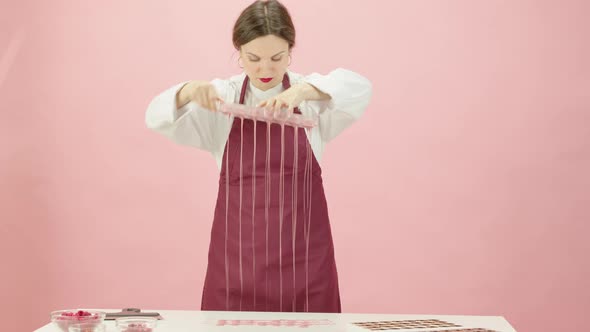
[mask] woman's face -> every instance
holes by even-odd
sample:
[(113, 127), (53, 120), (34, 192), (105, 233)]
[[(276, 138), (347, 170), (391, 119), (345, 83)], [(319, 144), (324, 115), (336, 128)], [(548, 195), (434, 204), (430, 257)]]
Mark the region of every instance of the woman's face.
[(254, 86), (262, 90), (267, 90), (274, 87), (282, 82), (283, 77), (289, 64), (289, 46), (287, 41), (274, 35), (268, 35), (254, 39), (246, 44), (242, 45), (240, 50), (241, 62), (245, 72)]

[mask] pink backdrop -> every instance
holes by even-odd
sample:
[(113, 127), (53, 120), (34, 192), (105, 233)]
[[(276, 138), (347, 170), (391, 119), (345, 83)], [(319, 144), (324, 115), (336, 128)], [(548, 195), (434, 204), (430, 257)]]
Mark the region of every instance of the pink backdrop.
[[(503, 315), (520, 331), (562, 331), (580, 326), (590, 305), (589, 231), (590, 207), (590, 30), (588, 1), (379, 1), (286, 1), (298, 29), (298, 44), (294, 52), (292, 70), (303, 73), (320, 72), (342, 67), (361, 72), (374, 83), (374, 97), (364, 118), (328, 146), (323, 164), (345, 312)], [(1, 311), (10, 331), (28, 331), (47, 323), (50, 310), (77, 307), (199, 309), (218, 174), (213, 158), (203, 151), (177, 146), (144, 127), (144, 112), (153, 95), (181, 80), (227, 77), (239, 71), (231, 41), (232, 22), (250, 1), (55, 1), (25, 0), (3, 4), (0, 13), (0, 80), (1, 117), (0, 194)]]

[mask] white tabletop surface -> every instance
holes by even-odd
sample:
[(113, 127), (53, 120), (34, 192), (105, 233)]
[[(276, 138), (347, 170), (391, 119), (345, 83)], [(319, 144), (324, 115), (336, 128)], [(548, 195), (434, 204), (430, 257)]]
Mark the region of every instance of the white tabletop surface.
[[(304, 331), (313, 332), (317, 331), (330, 332), (342, 331), (351, 332), (371, 332), (371, 330), (351, 324), (357, 322), (365, 322), (436, 319), (462, 326), (460, 327), (432, 328), (391, 330), (392, 331), (450, 331), (471, 328), (487, 329), (499, 332), (511, 332), (515, 331), (507, 321), (501, 316), (460, 316), (438, 315), (410, 315), (388, 314), (362, 314), (344, 313), (340, 314), (318, 313), (288, 313), (266, 312), (238, 312), (216, 311), (177, 311), (142, 309), (142, 312), (159, 312), (164, 320), (159, 320), (155, 332), (199, 331), (208, 332), (243, 331), (275, 331), (279, 329), (286, 331)], [(52, 322), (34, 331), (39, 332), (62, 332)], [(114, 321), (105, 321), (106, 332), (117, 332)], [(121, 309), (94, 309), (109, 312), (117, 312)]]

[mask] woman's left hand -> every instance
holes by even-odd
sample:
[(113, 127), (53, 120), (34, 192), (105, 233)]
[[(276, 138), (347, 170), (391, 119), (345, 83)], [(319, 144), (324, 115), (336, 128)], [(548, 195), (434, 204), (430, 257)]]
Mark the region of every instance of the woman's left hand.
[(272, 110), (273, 112), (277, 112), (282, 108), (287, 108), (289, 113), (292, 114), (295, 107), (298, 107), (306, 98), (309, 93), (309, 89), (315, 89), (306, 83), (301, 83), (299, 84), (295, 84), (288, 89), (276, 96), (268, 99), (259, 103), (256, 107), (265, 107)]

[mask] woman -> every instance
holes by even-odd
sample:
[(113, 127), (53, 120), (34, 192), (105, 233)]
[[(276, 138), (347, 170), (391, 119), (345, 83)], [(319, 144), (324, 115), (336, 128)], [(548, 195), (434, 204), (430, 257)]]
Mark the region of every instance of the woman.
[[(239, 63), (244, 72), (228, 79), (183, 82), (161, 93), (150, 104), (146, 113), (147, 126), (180, 144), (192, 146), (209, 151), (215, 159), (220, 170), (219, 190), (212, 228), (207, 270), (202, 300), (202, 310), (341, 312), (336, 264), (327, 207), (319, 164), (325, 145), (361, 116), (368, 104), (372, 90), (370, 82), (356, 73), (339, 68), (326, 75), (314, 74), (303, 76), (288, 70), (295, 41), (295, 29), (287, 9), (279, 1), (255, 1), (243, 11), (233, 27), (233, 44), (240, 53)], [(274, 111), (286, 108), (306, 116), (319, 115), (319, 124), (310, 131), (258, 121), (235, 119), (216, 111), (220, 102), (266, 107)]]

